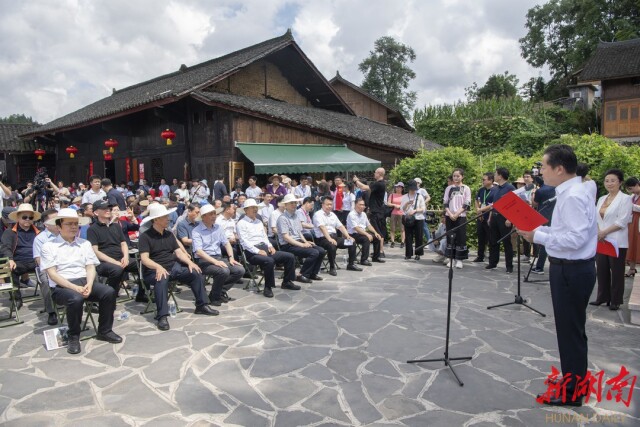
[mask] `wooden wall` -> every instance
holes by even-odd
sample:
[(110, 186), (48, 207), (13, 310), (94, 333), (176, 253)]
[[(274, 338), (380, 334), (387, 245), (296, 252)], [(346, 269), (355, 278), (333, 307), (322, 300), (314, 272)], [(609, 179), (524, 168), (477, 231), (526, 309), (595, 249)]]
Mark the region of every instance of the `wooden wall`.
[(612, 138), (621, 138), (640, 137), (640, 85), (634, 84), (632, 79), (619, 79), (621, 80), (602, 81), (602, 89), (604, 105), (602, 114), (603, 126), (603, 135)]
[(337, 81), (332, 84), (333, 87), (349, 106), (350, 106), (357, 116), (364, 117), (383, 123), (388, 124), (387, 112), (387, 108), (383, 105), (368, 97), (348, 86), (340, 82)]

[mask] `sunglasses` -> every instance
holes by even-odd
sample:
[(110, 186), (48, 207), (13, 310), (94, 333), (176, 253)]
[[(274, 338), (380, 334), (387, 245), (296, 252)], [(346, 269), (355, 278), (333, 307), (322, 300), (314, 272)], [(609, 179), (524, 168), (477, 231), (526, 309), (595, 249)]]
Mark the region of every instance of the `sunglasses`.
[(32, 216), (22, 216), (21, 219), (24, 220), (32, 220), (35, 218)]

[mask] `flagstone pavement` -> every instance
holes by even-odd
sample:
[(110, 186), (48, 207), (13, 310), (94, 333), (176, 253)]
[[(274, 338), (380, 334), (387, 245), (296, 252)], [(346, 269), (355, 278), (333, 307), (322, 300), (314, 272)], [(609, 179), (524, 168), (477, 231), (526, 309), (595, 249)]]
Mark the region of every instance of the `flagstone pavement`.
[[(599, 425), (640, 425), (640, 381), (629, 406), (606, 398), (575, 409), (543, 407), (535, 402), (535, 394), (545, 390), (544, 381), (553, 365), (560, 367), (548, 283), (522, 283), (522, 293), (546, 318), (518, 305), (487, 310), (488, 305), (513, 301), (517, 274), (506, 275), (503, 266), (492, 272), (470, 262), (454, 273), (450, 357), (474, 357), (454, 367), (465, 386), (460, 387), (442, 362), (407, 364), (408, 359), (444, 356), (448, 269), (433, 263), (429, 254), (420, 261), (404, 261), (401, 249), (387, 249), (387, 263), (368, 267), (361, 273), (339, 270), (338, 278), (323, 274), (324, 281), (306, 285), (299, 292), (276, 289), (273, 300), (235, 287), (229, 292), (237, 300), (223, 306), (218, 317), (195, 316), (188, 288), (177, 296), (184, 311), (170, 320), (171, 331), (158, 332), (150, 314), (139, 315), (142, 305), (131, 302), (118, 305), (116, 315), (124, 308), (133, 314), (128, 320), (115, 322), (114, 330), (125, 338), (123, 344), (113, 345), (91, 339), (82, 342), (82, 354), (70, 356), (65, 349), (50, 351), (44, 349), (42, 331), (48, 328), (40, 301), (30, 302), (20, 311), (26, 323), (0, 330), (0, 423), (9, 426), (114, 426), (137, 425), (164, 426), (194, 425), (289, 426), (463, 426), (492, 426), (583, 425), (587, 419)], [(634, 375), (640, 374), (640, 329), (623, 321), (626, 313), (588, 307), (589, 365), (593, 373), (604, 371), (606, 379), (617, 375), (622, 364)]]

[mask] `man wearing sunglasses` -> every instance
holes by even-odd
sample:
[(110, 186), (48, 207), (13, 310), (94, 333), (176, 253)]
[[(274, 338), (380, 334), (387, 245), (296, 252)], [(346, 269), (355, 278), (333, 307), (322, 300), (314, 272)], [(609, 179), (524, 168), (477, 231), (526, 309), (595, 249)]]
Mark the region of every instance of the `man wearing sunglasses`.
[[(8, 228), (2, 235), (0, 247), (0, 255), (9, 259), (9, 263), (12, 273), (14, 286), (18, 286), (20, 277), (24, 273), (34, 272), (36, 266), (33, 254), (33, 244), (36, 237), (40, 231), (34, 226), (34, 222), (40, 219), (40, 213), (34, 211), (32, 205), (28, 203), (24, 203), (19, 206), (17, 210), (8, 215), (10, 219), (16, 222), (12, 228)], [(16, 308), (20, 309), (23, 304), (21, 294), (19, 290), (17, 294)]]

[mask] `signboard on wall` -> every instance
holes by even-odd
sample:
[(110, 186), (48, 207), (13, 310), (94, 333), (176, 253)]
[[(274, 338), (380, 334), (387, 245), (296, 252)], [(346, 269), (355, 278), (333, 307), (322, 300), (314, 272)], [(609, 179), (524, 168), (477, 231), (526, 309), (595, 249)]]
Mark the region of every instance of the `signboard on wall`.
[(128, 156), (126, 159), (125, 157), (125, 181), (128, 182), (131, 180), (131, 160)]
[(139, 163), (138, 167), (139, 173), (139, 179), (145, 179), (145, 172), (144, 163)]

